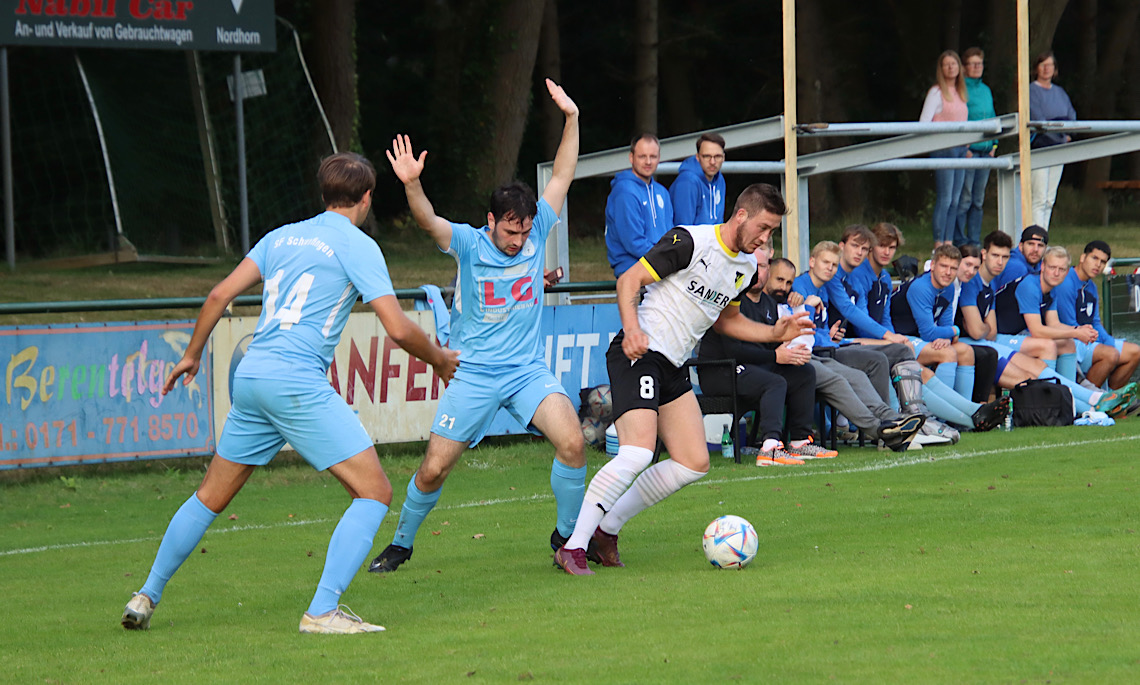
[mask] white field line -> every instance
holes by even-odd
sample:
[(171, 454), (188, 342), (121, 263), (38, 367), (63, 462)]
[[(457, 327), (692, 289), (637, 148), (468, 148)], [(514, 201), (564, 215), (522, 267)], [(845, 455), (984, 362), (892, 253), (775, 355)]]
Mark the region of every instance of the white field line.
[[(1073, 448), (1083, 446), (1116, 443), (1140, 440), (1140, 434), (1101, 439), (1031, 444), (1018, 447), (971, 451), (938, 451), (933, 454), (925, 450), (909, 455), (868, 463), (826, 470), (814, 469), (807, 470), (773, 466), (765, 468), (765, 473), (748, 476), (712, 479), (699, 481), (710, 484), (767, 480), (828, 474), (845, 474), (869, 472), (946, 461), (967, 459), (1039, 449)], [(160, 535), (125, 539), (77, 542), (6, 550), (0, 550), (0, 557), (79, 548), (159, 541)], [(553, 494), (540, 493), (532, 495), (472, 501), (436, 507), (436, 510), (442, 511), (553, 499)], [(207, 535), (212, 535), (253, 530), (266, 530), (286, 527), (334, 523), (336, 519), (313, 519), (309, 520), (292, 520), (278, 523), (241, 525), (208, 530)], [(815, 460), (815, 464), (826, 464), (830, 460)]]

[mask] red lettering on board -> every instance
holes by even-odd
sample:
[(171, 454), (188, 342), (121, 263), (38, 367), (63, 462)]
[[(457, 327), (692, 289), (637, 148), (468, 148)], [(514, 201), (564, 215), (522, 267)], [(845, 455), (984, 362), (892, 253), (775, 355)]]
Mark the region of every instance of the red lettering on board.
[[(349, 365), (346, 394), (346, 400), (351, 406), (354, 402), (355, 396), (356, 379), (358, 375), (364, 386), (370, 401), (375, 402), (375, 391), (376, 365), (378, 342), (377, 337), (373, 336), (370, 342), (369, 359), (368, 364), (365, 365), (354, 340), (350, 340)], [(385, 359), (387, 359), (387, 348), (385, 348)]]

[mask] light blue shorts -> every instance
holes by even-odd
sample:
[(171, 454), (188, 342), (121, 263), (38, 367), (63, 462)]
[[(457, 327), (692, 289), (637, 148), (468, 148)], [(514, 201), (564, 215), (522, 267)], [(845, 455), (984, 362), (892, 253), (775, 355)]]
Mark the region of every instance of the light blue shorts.
[(372, 441), (355, 413), (324, 379), (310, 385), (284, 384), (275, 380), (236, 378), (233, 387), (233, 403), (217, 446), (219, 456), (239, 464), (262, 465), (269, 463), (287, 441), (316, 470), (323, 471), (373, 446)]
[(1029, 336), (1021, 335), (1010, 335), (998, 334), (996, 337), (996, 342), (1016, 352), (1020, 351), (1023, 342)]
[(445, 438), (474, 446), (484, 437), (500, 408), (505, 408), (522, 425), (533, 431), (530, 424), (538, 407), (547, 396), (556, 393), (568, 395), (562, 385), (540, 361), (518, 366), (488, 367), (460, 366), (441, 398), (431, 432)]
[[(1074, 339), (1079, 367), (1083, 374), (1087, 374), (1092, 364), (1096, 346), (1104, 344), (1099, 342), (1087, 343)], [(1114, 339), (1114, 346), (1118, 353), (1123, 353), (1123, 340), (1119, 339)]]
[(969, 345), (975, 345), (989, 347), (996, 350), (1001, 358), (1007, 358), (1016, 353), (1015, 349), (998, 342), (987, 340), (978, 340), (970, 338), (960, 338), (959, 341)]
[(921, 350), (929, 343), (922, 338), (915, 336), (907, 336), (908, 339), (913, 343), (914, 347), (914, 352), (916, 359), (921, 352)]

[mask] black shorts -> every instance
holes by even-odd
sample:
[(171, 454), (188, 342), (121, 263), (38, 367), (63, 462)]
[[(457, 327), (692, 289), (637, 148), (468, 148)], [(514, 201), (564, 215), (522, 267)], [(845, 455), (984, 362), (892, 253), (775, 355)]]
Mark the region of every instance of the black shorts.
[(622, 350), (623, 330), (612, 341), (606, 353), (607, 368), (610, 380), (611, 394), (615, 419), (631, 409), (649, 409), (657, 411), (658, 407), (674, 401), (692, 389), (687, 368), (678, 368), (662, 354), (651, 350), (640, 359), (632, 363)]

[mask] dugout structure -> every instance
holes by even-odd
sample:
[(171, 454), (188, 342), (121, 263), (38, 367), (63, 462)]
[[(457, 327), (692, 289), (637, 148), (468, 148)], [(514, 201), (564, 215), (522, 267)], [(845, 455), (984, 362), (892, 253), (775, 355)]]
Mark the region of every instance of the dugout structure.
[[(190, 51), (191, 44), (162, 46), (174, 49), (114, 49), (27, 44), (4, 47), (10, 127), (11, 191), (0, 201), (10, 219), (8, 261), (14, 269), (16, 253), (23, 260), (53, 260), (61, 266), (137, 261), (196, 261), (237, 253), (273, 227), (309, 216), (320, 195), (312, 171), (315, 161), (335, 151), (332, 134), (310, 78), (295, 28), (272, 14), (272, 3), (260, 3), (259, 12), (270, 11), (265, 35), (255, 47), (224, 43), (250, 33), (226, 33), (224, 21), (208, 37), (219, 43)], [(253, 3), (232, 2), (236, 11), (249, 15)], [(235, 56), (234, 50), (255, 48), (259, 51)], [(206, 31), (197, 26), (194, 40)], [(66, 27), (58, 17), (49, 23)]]

